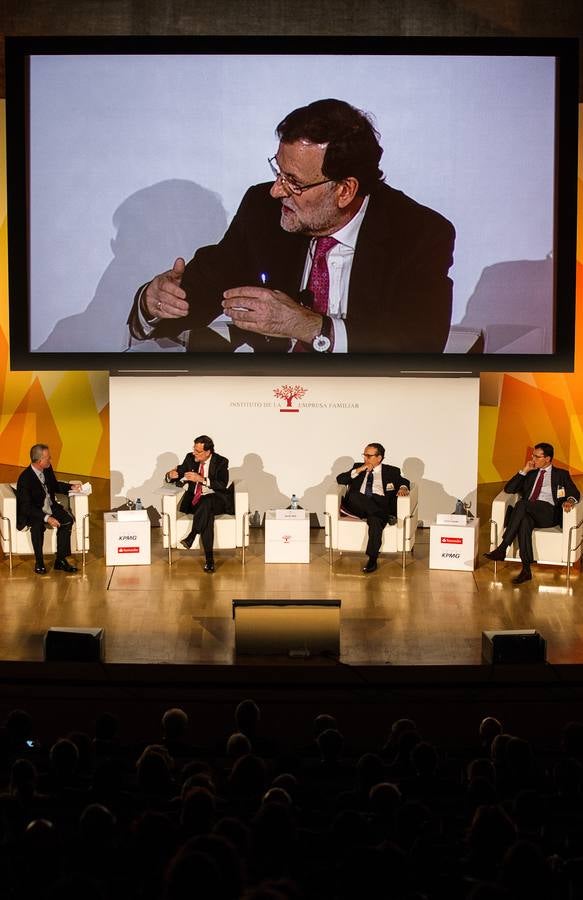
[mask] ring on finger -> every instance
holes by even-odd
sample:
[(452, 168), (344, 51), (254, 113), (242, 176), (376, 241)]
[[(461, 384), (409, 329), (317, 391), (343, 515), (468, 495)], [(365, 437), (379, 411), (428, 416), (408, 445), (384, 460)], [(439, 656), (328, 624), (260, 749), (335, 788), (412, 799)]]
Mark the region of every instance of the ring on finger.
[(162, 308), (162, 304), (161, 300), (158, 300), (156, 306), (156, 307), (159, 312)]

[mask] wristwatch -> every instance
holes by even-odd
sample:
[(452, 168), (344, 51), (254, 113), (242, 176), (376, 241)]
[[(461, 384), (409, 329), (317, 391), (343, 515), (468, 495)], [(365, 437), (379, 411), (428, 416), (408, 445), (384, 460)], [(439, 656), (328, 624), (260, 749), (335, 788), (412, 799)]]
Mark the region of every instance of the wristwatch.
[(333, 325), (332, 319), (328, 316), (322, 316), (322, 325), (320, 333), (313, 338), (312, 345), (314, 351), (321, 352), (327, 352), (332, 348)]

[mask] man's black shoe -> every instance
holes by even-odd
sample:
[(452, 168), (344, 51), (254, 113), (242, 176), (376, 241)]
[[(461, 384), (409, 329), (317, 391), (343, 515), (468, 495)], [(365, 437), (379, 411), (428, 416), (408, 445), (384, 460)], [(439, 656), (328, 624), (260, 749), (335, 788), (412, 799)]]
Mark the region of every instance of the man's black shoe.
[(43, 575), (47, 574), (47, 570), (45, 566), (43, 565), (36, 565), (34, 569), (35, 574)]
[(78, 569), (74, 566), (69, 563), (66, 559), (61, 560), (56, 560), (54, 564), (54, 569), (68, 573), (77, 573)]
[(214, 573), (215, 571), (215, 564), (213, 559), (207, 559), (204, 566), (204, 571), (208, 573)]
[(191, 548), (191, 541), (187, 538), (184, 539), (180, 541), (180, 545), (185, 549), (190, 550)]
[(491, 552), (484, 553), (484, 557), (492, 561), (504, 561), (506, 556), (506, 548), (501, 547), (497, 547)]
[(523, 568), (521, 571), (516, 577), (512, 579), (512, 584), (518, 585), (523, 583), (532, 579), (532, 574), (530, 568)]
[(367, 563), (363, 568), (362, 571), (367, 574), (371, 573), (377, 570), (378, 566), (377, 565), (377, 560), (370, 557)]

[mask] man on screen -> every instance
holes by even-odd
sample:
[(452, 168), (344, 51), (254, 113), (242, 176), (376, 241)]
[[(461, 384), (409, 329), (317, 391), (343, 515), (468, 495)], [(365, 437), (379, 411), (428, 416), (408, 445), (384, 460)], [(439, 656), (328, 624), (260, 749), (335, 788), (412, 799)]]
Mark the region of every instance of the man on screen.
[(181, 501), (180, 512), (192, 514), (193, 521), (190, 533), (180, 542), (185, 549), (190, 549), (198, 533), (205, 553), (204, 571), (212, 574), (215, 570), (213, 550), (214, 544), (214, 520), (217, 515), (233, 512), (233, 501), (228, 489), (228, 460), (215, 452), (213, 440), (207, 434), (194, 438), (193, 450), (187, 454), (182, 464), (166, 473), (166, 482), (178, 482), (187, 484), (187, 489)]
[(512, 580), (515, 585), (532, 579), (531, 566), (534, 559), (532, 540), (532, 531), (536, 528), (547, 528), (561, 523), (563, 510), (567, 512), (580, 500), (580, 492), (574, 484), (568, 471), (553, 465), (554, 449), (550, 443), (537, 443), (531, 457), (525, 465), (505, 486), (504, 491), (510, 494), (518, 493), (521, 497), (512, 510), (499, 546), (484, 556), (490, 560), (501, 561), (505, 559), (508, 548), (518, 536), (519, 552), (522, 563), (522, 571)]
[(454, 228), (444, 217), (385, 184), (379, 164), (383, 151), (369, 116), (344, 101), (328, 98), (294, 110), (277, 125), (278, 151), (268, 162), (275, 181), (249, 188), (223, 239), (217, 245), (199, 248), (188, 265), (181, 259), (138, 291), (128, 321), (132, 338), (140, 340), (183, 336), (188, 351), (225, 351), (347, 353), (440, 353), (444, 349), (451, 322), (452, 283), (447, 273), (453, 262)]
[(401, 473), (398, 467), (384, 464), (385, 448), (379, 443), (370, 443), (363, 450), (364, 463), (355, 462), (351, 470), (337, 476), (337, 483), (349, 486), (342, 502), (342, 509), (345, 513), (367, 521), (368, 529), (368, 541), (366, 549), (368, 561), (362, 571), (367, 574), (374, 572), (377, 568), (377, 558), (381, 547), (383, 531), (388, 522), (396, 522), (397, 504), (397, 496), (408, 496), (411, 483)]

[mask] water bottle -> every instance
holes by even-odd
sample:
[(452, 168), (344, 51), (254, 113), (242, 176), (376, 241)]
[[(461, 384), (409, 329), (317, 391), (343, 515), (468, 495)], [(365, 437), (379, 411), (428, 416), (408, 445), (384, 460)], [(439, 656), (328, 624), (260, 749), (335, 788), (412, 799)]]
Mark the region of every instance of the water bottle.
[(143, 510), (143, 505), (141, 500), (142, 499), (138, 497), (135, 504), (135, 509), (138, 510)]
[(293, 510), (297, 510), (298, 508), (298, 499), (296, 495), (292, 493), (291, 500), (291, 509)]

